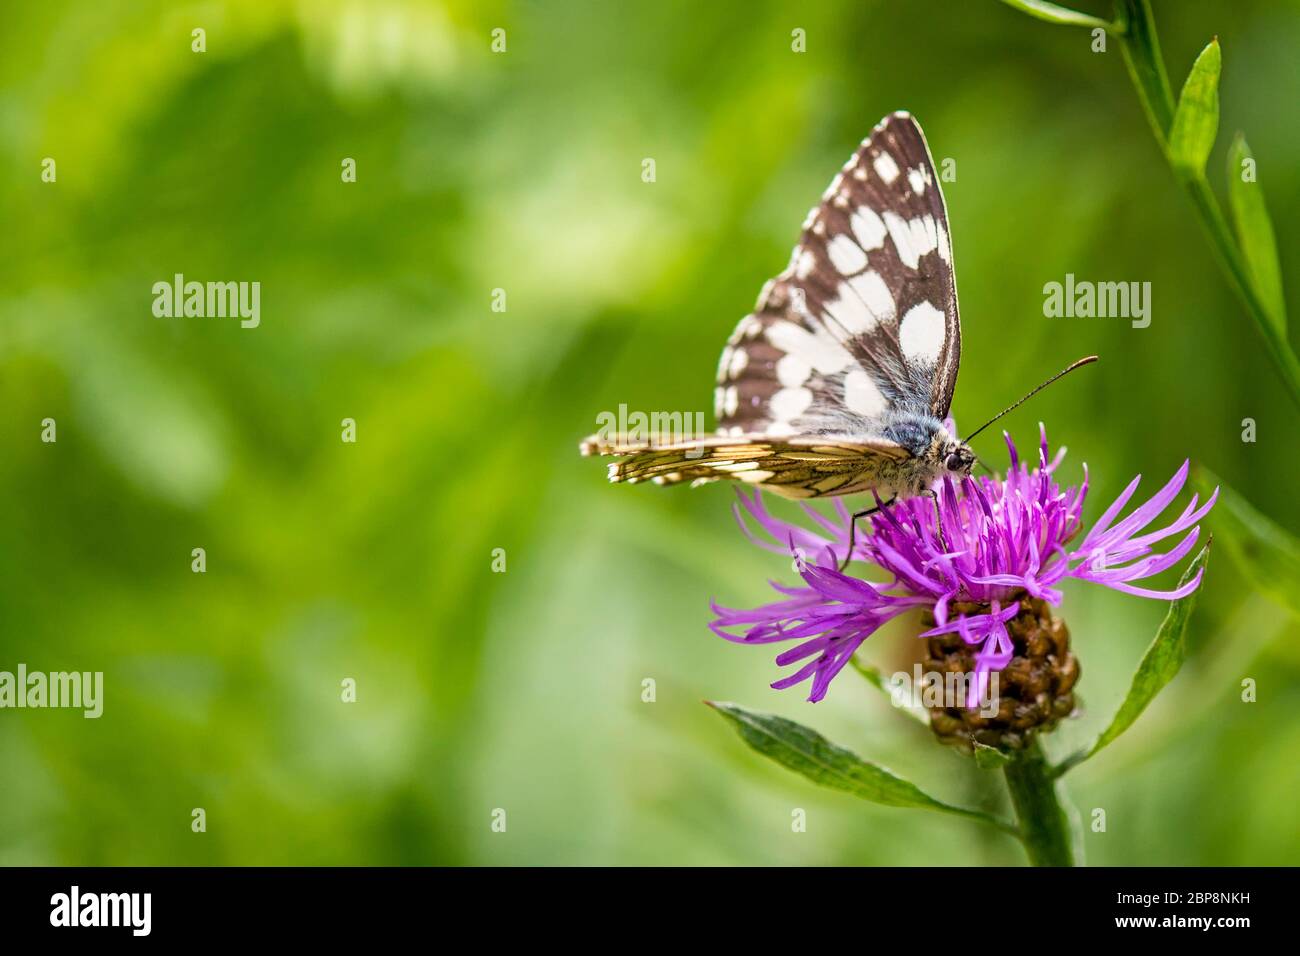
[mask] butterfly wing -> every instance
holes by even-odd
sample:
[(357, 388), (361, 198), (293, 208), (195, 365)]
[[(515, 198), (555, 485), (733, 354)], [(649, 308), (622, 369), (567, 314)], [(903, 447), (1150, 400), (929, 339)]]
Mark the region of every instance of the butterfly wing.
[(659, 444), (620, 436), (588, 438), (582, 453), (626, 456), (610, 466), (611, 481), (674, 483), (734, 479), (762, 485), (794, 498), (914, 488), (916, 474), (907, 467), (918, 451), (891, 433), (891, 426), (908, 417), (947, 417), (959, 365), (960, 331), (946, 209), (924, 135), (909, 114), (899, 112), (884, 119), (858, 149), (805, 220), (802, 236), (786, 270), (764, 285), (754, 312), (742, 319), (721, 355), (715, 399), (719, 433), (696, 440)]
[(858, 149), (805, 220), (802, 236), (786, 270), (765, 285), (754, 312), (741, 320), (720, 359), (715, 404), (721, 434), (883, 436), (889, 421), (901, 414), (947, 417), (959, 366), (960, 329), (946, 208), (924, 135), (909, 113), (897, 112), (884, 119)]
[(612, 482), (635, 483), (648, 480), (658, 484), (698, 483), (727, 479), (757, 484), (790, 498), (808, 498), (865, 492), (878, 487), (890, 487), (897, 464), (909, 456), (901, 446), (887, 441), (857, 441), (817, 436), (775, 439), (762, 435), (712, 435), (700, 439), (661, 444), (618, 436), (594, 436), (581, 443), (582, 454), (626, 456), (610, 465), (609, 477)]

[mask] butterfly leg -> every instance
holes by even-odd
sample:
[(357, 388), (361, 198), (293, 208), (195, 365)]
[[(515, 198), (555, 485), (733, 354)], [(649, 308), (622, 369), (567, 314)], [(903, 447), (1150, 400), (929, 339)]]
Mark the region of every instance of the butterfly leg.
[(942, 516), (940, 506), (940, 499), (938, 493), (932, 489), (928, 489), (922, 493), (931, 498), (934, 504), (936, 520), (936, 530), (941, 546), (946, 553), (951, 553), (951, 549), (945, 539), (942, 526)]
[(888, 500), (866, 510), (853, 514), (850, 520), (850, 530), (848, 547), (845, 558), (839, 569), (842, 573), (851, 560), (854, 551), (856, 526), (858, 519), (872, 515), (887, 507), (897, 500), (896, 494)]

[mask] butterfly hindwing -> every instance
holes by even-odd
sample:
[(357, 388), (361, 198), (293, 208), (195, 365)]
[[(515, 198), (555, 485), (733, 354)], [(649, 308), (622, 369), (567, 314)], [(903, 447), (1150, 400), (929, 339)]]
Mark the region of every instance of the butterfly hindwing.
[(827, 434), (878, 435), (891, 416), (901, 413), (947, 417), (960, 356), (960, 330), (946, 206), (922, 131), (908, 113), (889, 115), (862, 144), (810, 213), (787, 269), (764, 286), (755, 311), (739, 323), (720, 359), (715, 403), (720, 433), (781, 436)]
[(898, 462), (908, 457), (903, 448), (888, 442), (856, 442), (827, 437), (810, 437), (782, 440), (760, 435), (716, 435), (662, 445), (615, 436), (594, 436), (582, 444), (583, 454), (621, 455), (625, 457), (610, 465), (610, 481), (634, 483), (647, 480), (660, 484), (694, 483), (728, 479), (757, 484), (791, 498), (806, 498), (864, 492), (889, 482)]

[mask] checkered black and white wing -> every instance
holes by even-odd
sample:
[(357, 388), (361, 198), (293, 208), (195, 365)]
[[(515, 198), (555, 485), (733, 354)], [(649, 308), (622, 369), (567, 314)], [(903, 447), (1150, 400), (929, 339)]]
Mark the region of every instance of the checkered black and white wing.
[(719, 362), (715, 404), (720, 434), (880, 436), (896, 412), (947, 417), (959, 368), (960, 332), (948, 221), (939, 182), (922, 130), (909, 114), (897, 111), (882, 121), (856, 151), (807, 218), (788, 268), (765, 285), (754, 312), (740, 320)]

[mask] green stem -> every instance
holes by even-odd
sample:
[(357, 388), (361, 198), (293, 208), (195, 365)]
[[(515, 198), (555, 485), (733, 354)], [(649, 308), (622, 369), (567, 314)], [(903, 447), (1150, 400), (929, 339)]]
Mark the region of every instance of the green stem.
[(1266, 343), (1272, 360), (1283, 378), (1293, 400), (1300, 405), (1300, 363), (1279, 325), (1269, 315), (1256, 290), (1246, 264), (1233, 237), (1232, 231), (1205, 177), (1201, 175), (1182, 180), (1200, 216), (1203, 227), (1210, 239), (1220, 265)]
[(1005, 766), (1003, 770), (1019, 825), (1021, 837), (1031, 864), (1035, 866), (1074, 866), (1074, 861), (1070, 823), (1061, 801), (1055, 778), (1037, 739)]
[[(1203, 173), (1190, 176), (1174, 172), (1191, 199), (1223, 272), (1264, 340), (1270, 357), (1284, 381), (1293, 402), (1300, 406), (1300, 364), (1282, 328), (1270, 317), (1230, 227)], [(1176, 106), (1161, 54), (1149, 0), (1115, 0), (1115, 19), (1125, 61), (1132, 81), (1161, 149), (1165, 152)]]
[(1115, 0), (1115, 19), (1125, 61), (1135, 88), (1157, 139), (1163, 150), (1172, 123), (1175, 107), (1172, 91), (1164, 66), (1148, 0)]

